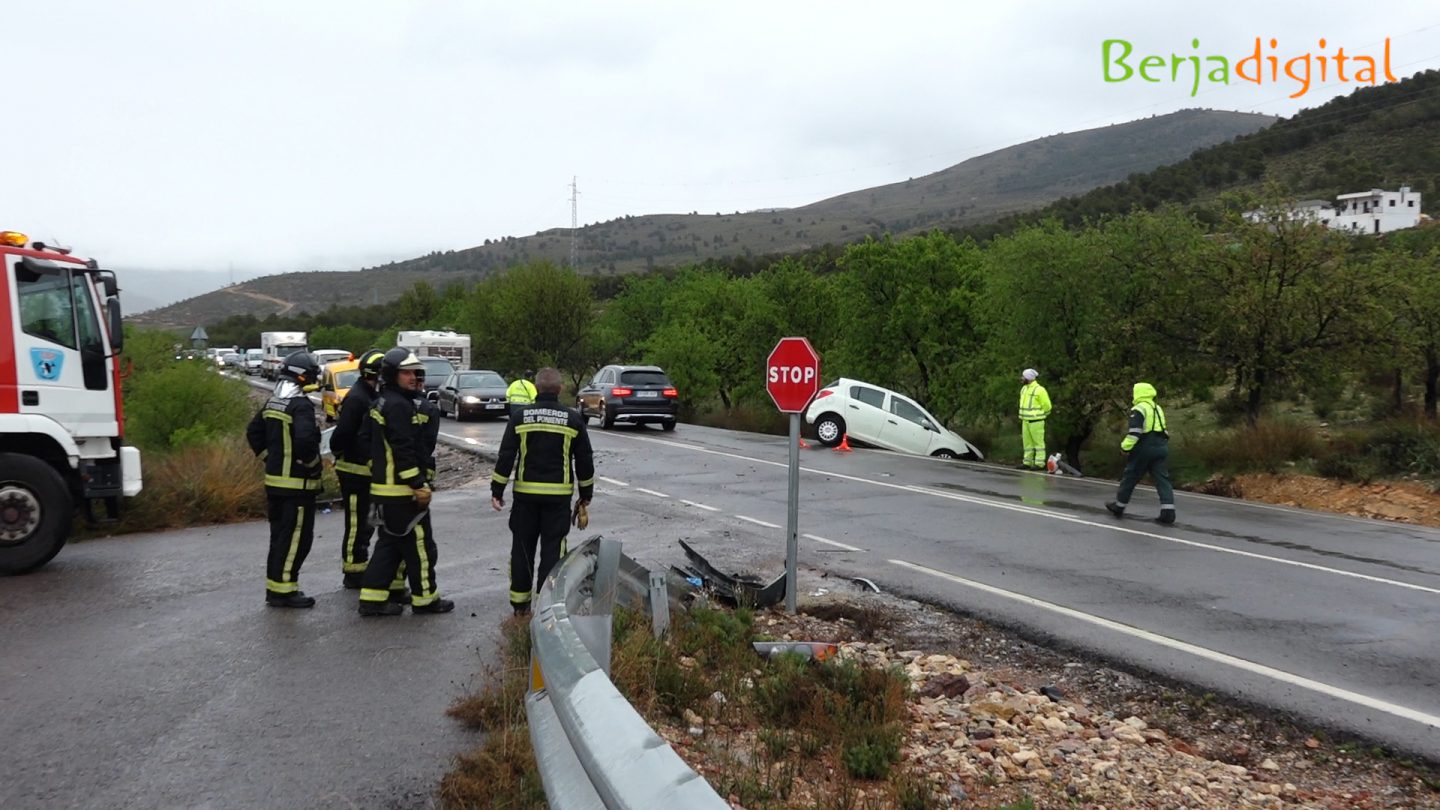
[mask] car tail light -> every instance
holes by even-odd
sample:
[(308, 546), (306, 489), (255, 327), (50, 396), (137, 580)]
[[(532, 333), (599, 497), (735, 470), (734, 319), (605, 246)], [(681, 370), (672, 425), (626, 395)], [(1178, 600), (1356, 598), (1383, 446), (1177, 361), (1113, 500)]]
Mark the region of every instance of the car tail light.
[(677, 389), (672, 387), (664, 389), (662, 393), (664, 397), (670, 398), (674, 398), (678, 397), (678, 393)]
[(834, 389), (823, 389), (819, 391), (815, 398), (816, 400), (824, 398), (834, 393)]
[(632, 395), (634, 391), (630, 388), (622, 387), (616, 387), (611, 389), (611, 395), (614, 397), (626, 397)]

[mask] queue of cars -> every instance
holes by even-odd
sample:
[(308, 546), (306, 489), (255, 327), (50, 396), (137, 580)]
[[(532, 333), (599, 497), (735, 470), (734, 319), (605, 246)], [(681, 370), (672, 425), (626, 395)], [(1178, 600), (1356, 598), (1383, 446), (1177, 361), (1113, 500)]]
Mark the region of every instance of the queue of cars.
[[(835, 447), (845, 438), (891, 451), (947, 459), (983, 460), (981, 449), (948, 428), (915, 400), (899, 392), (859, 380), (842, 377), (822, 387), (803, 414), (822, 446)], [(577, 390), (574, 405), (587, 422), (595, 418), (602, 429), (611, 430), (617, 425), (658, 425), (666, 432), (676, 429), (680, 413), (678, 388), (660, 366), (614, 364), (602, 367)], [(425, 395), (436, 404), (442, 416), (457, 419), (509, 417), (508, 380), (495, 370), (459, 368), (447, 357), (426, 356)], [(352, 352), (341, 350), (312, 350), (322, 367), (321, 402), (327, 421), (334, 421), (346, 394), (359, 378), (358, 362)], [(256, 374), (262, 351), (224, 353), (216, 358), (218, 364)]]

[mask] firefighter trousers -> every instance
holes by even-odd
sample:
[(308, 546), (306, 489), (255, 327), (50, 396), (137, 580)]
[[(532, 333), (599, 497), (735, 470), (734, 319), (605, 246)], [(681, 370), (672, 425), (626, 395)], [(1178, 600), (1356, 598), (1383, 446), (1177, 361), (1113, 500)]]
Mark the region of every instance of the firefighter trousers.
[(404, 587), (396, 580), (400, 570), (404, 566), (410, 584), (412, 606), (423, 607), (440, 598), (434, 575), (437, 551), (428, 508), (422, 511), (412, 499), (398, 500), (382, 499), (375, 510), (379, 518), (376, 524), (377, 535), (374, 549), (363, 576), (360, 601), (384, 602), (389, 598), (392, 587)]
[[(554, 566), (565, 553), (571, 510), (570, 497), (514, 497), (509, 519), (509, 526), (512, 532), (510, 603), (515, 607), (529, 606), (536, 582), (543, 582)], [(539, 562), (538, 577), (535, 566), (537, 543), (539, 547)]]
[(346, 574), (362, 573), (366, 570), (374, 528), (371, 523), (370, 478), (366, 476), (358, 476), (338, 472), (341, 492), (344, 502), (344, 533), (342, 541), (342, 572)]
[(1127, 507), (1134, 489), (1147, 473), (1151, 476), (1159, 497), (1162, 518), (1174, 519), (1175, 513), (1175, 500), (1168, 469), (1168, 441), (1162, 438), (1151, 438), (1155, 433), (1141, 440), (1132, 451), (1122, 476), (1115, 503), (1122, 508)]
[(267, 513), (270, 529), (270, 540), (266, 571), (266, 593), (281, 595), (297, 593), (299, 572), (312, 546), (316, 495), (312, 493), (291, 493), (279, 494), (270, 489), (267, 493)]

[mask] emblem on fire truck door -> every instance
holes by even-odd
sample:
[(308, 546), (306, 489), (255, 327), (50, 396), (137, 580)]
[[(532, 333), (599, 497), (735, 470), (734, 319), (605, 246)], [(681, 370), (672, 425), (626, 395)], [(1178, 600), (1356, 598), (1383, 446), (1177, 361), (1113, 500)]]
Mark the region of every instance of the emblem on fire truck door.
[(41, 348), (31, 348), (30, 352), (33, 368), (37, 377), (44, 381), (54, 381), (59, 379), (63, 365), (64, 355), (60, 352), (54, 350)]

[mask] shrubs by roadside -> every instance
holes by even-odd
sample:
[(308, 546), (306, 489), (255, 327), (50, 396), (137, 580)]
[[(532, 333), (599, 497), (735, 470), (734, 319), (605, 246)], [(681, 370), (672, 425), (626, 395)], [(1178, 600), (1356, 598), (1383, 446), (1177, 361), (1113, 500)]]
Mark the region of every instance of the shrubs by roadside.
[[(900, 762), (908, 711), (909, 682), (900, 668), (881, 669), (852, 660), (815, 663), (790, 654), (763, 661), (749, 644), (758, 638), (750, 611), (698, 608), (676, 615), (666, 639), (654, 640), (645, 615), (624, 609), (615, 613), (611, 680), (650, 724), (686, 739), (680, 754), (724, 796), (736, 799), (745, 807), (889, 807), (922, 808), (935, 806), (927, 782)], [(544, 799), (530, 750), (523, 705), (528, 675), (528, 625), (511, 620), (502, 628), (502, 657), (481, 692), (456, 704), (449, 713), (465, 724), (489, 732), (483, 747), (458, 759), (441, 784), (440, 797), (451, 808), (537, 807)]]

